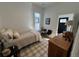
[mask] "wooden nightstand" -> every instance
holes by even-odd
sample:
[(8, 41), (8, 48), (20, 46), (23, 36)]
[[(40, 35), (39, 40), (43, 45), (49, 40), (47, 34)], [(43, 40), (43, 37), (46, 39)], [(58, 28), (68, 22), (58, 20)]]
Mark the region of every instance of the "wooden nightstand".
[(65, 38), (60, 35), (57, 36), (53, 37), (55, 38), (50, 38), (48, 48), (48, 56), (51, 57), (65, 57), (69, 55), (67, 54), (71, 52), (68, 51), (70, 51), (71, 43), (72, 42), (70, 42), (64, 39), (67, 39)]

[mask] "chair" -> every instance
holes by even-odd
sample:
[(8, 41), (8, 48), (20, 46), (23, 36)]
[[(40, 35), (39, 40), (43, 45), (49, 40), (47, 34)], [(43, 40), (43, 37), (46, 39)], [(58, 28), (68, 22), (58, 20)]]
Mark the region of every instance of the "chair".
[(47, 33), (49, 36), (52, 32), (52, 30), (48, 30)]
[(41, 35), (45, 37), (49, 37), (47, 36), (50, 35), (52, 32), (52, 30), (43, 29), (42, 31), (41, 29)]

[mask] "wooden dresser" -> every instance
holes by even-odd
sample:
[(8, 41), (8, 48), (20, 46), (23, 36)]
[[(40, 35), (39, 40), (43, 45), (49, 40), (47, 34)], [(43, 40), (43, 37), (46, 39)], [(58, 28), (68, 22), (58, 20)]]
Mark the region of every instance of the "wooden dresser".
[(64, 57), (68, 56), (68, 54), (70, 50), (71, 46), (71, 42), (68, 41), (66, 37), (65, 39), (62, 35), (58, 35), (58, 36), (53, 37), (55, 38), (50, 38), (48, 48), (48, 57)]

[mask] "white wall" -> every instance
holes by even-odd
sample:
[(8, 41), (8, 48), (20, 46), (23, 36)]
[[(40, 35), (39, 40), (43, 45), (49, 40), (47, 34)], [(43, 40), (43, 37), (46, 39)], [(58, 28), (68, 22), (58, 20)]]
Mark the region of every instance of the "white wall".
[(79, 57), (79, 26), (77, 32), (77, 33), (75, 38), (73, 47), (71, 55), (73, 57)]
[(20, 3), (16, 2), (12, 3), (13, 2), (8, 3), (10, 2), (6, 3), (4, 3), (0, 2), (0, 20), (2, 25), (0, 26), (14, 29), (18, 29), (21, 30), (21, 29), (25, 30), (29, 27), (33, 27), (33, 23), (32, 12), (32, 4), (31, 3), (27, 3), (21, 2), (22, 3), (18, 2)]
[(45, 18), (50, 17), (51, 19), (51, 24), (49, 25), (45, 25), (45, 21), (44, 22), (44, 27), (48, 29), (52, 29), (53, 30), (53, 34), (56, 34), (58, 25), (58, 16), (60, 15), (72, 13), (79, 13), (79, 3), (77, 2), (65, 2), (61, 3), (63, 2), (59, 2), (54, 5), (50, 7), (47, 7), (45, 10), (44, 19), (45, 20)]
[(0, 2), (0, 28), (3, 28), (1, 27), (5, 28), (4, 27), (9, 28), (11, 28), (17, 30), (15, 29), (19, 30), (17, 29), (21, 30), (25, 30), (29, 27), (34, 29), (34, 25), (33, 12), (37, 12), (41, 14), (41, 28), (43, 25), (42, 26), (43, 22), (42, 19), (43, 21), (43, 8), (37, 5), (27, 2), (10, 2), (4, 3), (6, 2)]

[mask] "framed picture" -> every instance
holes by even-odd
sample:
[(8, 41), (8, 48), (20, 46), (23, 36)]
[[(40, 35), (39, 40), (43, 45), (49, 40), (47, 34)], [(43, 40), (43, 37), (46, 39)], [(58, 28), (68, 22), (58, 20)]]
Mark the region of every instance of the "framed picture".
[(50, 25), (50, 18), (46, 18), (45, 20), (45, 24), (48, 25)]

